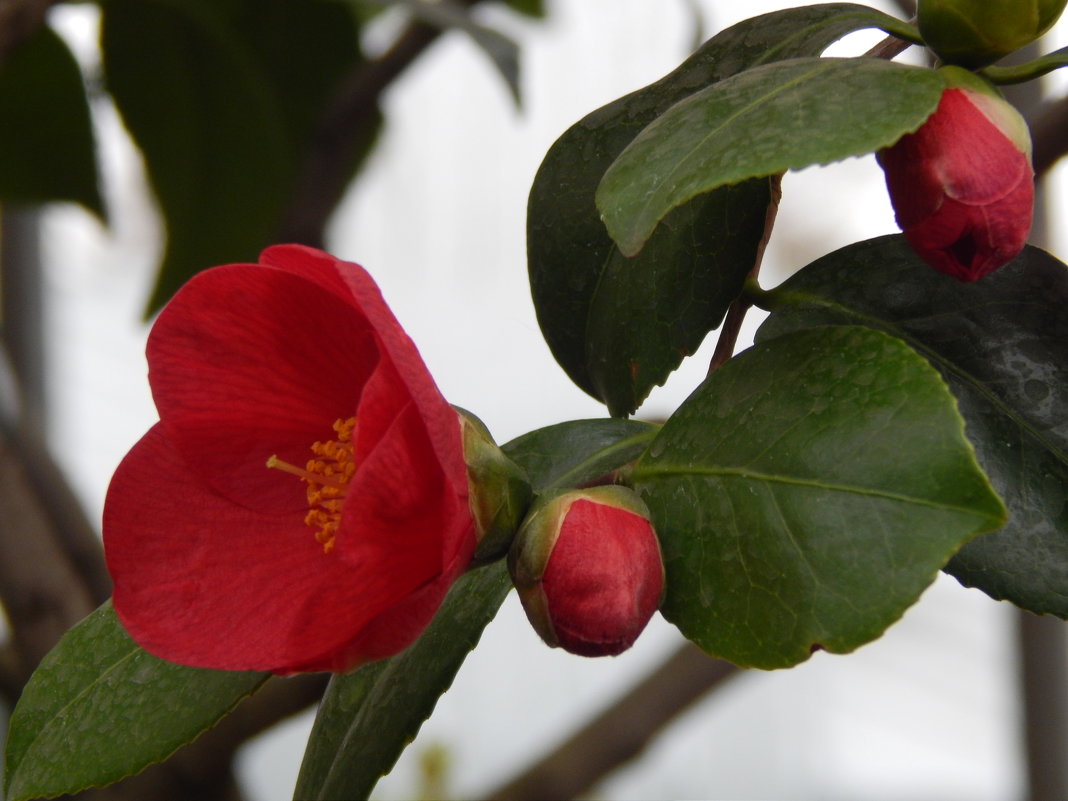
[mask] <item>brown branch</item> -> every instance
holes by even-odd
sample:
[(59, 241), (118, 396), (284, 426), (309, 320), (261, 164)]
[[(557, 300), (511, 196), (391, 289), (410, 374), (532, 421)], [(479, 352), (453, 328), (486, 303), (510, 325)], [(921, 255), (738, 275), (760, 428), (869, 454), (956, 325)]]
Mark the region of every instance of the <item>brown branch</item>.
[(609, 708), (518, 777), (487, 795), (496, 801), (532, 801), (536, 799), (571, 799), (587, 790), (611, 770), (638, 755), (662, 728), (704, 694), (740, 671), (729, 663), (711, 658), (687, 642), (658, 668)]
[[(325, 226), (348, 186), (353, 162), (359, 151), (359, 144), (373, 134), (378, 122), (378, 104), (383, 91), (441, 35), (441, 29), (419, 21), (412, 21), (390, 48), (379, 57), (356, 67), (343, 83), (330, 102), (313, 135), (280, 229), (280, 240), (322, 246)], [(469, 9), (481, 0), (458, 0), (457, 5)]]
[[(731, 303), (724, 321), (708, 371), (709, 375), (733, 356), (734, 351), (744, 318), (752, 303), (742, 294)], [(782, 195), (782, 181), (783, 173), (769, 176), (770, 201), (766, 211), (764, 229), (756, 250), (753, 266), (747, 276), (747, 280), (755, 280), (759, 273), (765, 252), (773, 230)]]
[(1033, 162), (1036, 178), (1041, 178), (1052, 168), (1057, 161), (1068, 153), (1068, 96), (1048, 103), (1036, 110), (1029, 120), (1033, 145)]
[(1065, 682), (1068, 669), (1065, 646), (1067, 641), (1064, 622), (1052, 617), (1035, 615), (1022, 610), (1017, 610), (1021, 702), (1024, 710), (1024, 734), (1028, 785), (1027, 797), (1032, 801), (1061, 801), (1068, 790), (1068, 762), (1063, 758), (1068, 749), (1068, 728), (1064, 725), (1063, 714), (1068, 707), (1068, 689)]
[(76, 567), (61, 546), (45, 502), (37, 492), (22, 459), (8, 436), (0, 434), (0, 599), (7, 613), (11, 628), (16, 676), (24, 683), (38, 663), (65, 631), (95, 608), (96, 603)]
[(885, 38), (874, 46), (864, 54), (865, 57), (880, 58), (880, 59), (891, 60), (912, 46), (912, 43), (898, 38), (892, 35)]

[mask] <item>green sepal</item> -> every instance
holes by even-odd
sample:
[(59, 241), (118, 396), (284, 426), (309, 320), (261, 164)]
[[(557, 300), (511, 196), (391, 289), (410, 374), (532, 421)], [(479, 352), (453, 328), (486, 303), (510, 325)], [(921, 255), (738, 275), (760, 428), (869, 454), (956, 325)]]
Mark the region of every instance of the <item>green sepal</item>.
[(477, 565), (487, 564), (505, 555), (533, 497), (533, 491), (524, 471), (497, 446), (485, 425), (473, 413), (457, 408), (461, 423), (464, 453), (470, 491), (470, 504), (475, 521), (478, 543), (472, 562)]

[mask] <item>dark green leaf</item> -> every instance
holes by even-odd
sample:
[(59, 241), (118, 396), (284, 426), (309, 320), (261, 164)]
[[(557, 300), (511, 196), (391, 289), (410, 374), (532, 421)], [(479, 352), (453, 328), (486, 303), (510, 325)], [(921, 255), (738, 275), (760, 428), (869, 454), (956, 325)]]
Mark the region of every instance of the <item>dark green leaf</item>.
[(723, 365), (670, 418), (632, 473), (635, 485), (650, 507), (664, 553), (668, 586), (662, 613), (702, 649), (740, 665), (765, 668), (786, 667), (805, 660), (815, 648), (845, 653), (875, 638), (900, 617), (965, 541), (1004, 522), (1004, 510), (977, 464), (952, 397), (936, 371), (902, 341), (861, 326), (832, 326), (797, 332), (756, 345)]
[(163, 759), (207, 729), (267, 679), (269, 674), (248, 672), (220, 672), (180, 666), (155, 658), (138, 647), (124, 632), (108, 602), (66, 633), (33, 674), (11, 716), (5, 755), (5, 790), (10, 801), (75, 792), (81, 789), (109, 784)]
[(143, 153), (148, 174), (167, 225), (167, 242), (160, 276), (149, 307), (156, 310), (193, 273), (219, 263), (253, 261), (268, 242), (281, 211), (292, 168), (283, 113), (266, 80), (244, 48), (211, 14), (201, 12), (196, 3), (171, 3), (148, 0), (115, 0), (104, 5), (102, 41), (108, 88), (115, 99), (125, 123)]
[[(335, 1), (311, 0), (297, 4), (283, 0), (115, 0), (104, 5), (102, 41), (108, 84), (128, 128), (144, 154), (147, 170), (167, 226), (167, 243), (159, 278), (149, 303), (149, 312), (156, 310), (196, 271), (221, 263), (255, 260), (262, 248), (274, 240), (300, 164), (306, 156), (313, 131), (344, 74), (362, 61), (357, 28), (351, 10)], [(349, 144), (345, 171), (353, 175), (373, 143), (379, 119), (368, 119), (365, 136)]]
[(808, 266), (771, 295), (776, 308), (760, 332), (760, 338), (826, 323), (857, 323), (878, 328), (906, 341), (940, 370), (955, 396), (980, 462), (1010, 510), (1007, 526), (968, 543), (946, 568), (963, 583), (1030, 610), (1068, 618), (1068, 315), (1068, 267), (1043, 251), (1028, 247), (1014, 262), (975, 283), (961, 283), (938, 273), (919, 260), (899, 235), (853, 244)]
[(657, 426), (637, 421), (602, 419), (565, 422), (533, 431), (514, 440), (503, 447), (504, 452), (523, 466), (535, 490), (540, 490), (550, 487), (575, 487), (596, 479), (637, 458), (646, 448), (659, 429)]
[(491, 621), (511, 587), (506, 567), (501, 561), (465, 574), (451, 589), (440, 611), (417, 642), (399, 655), (366, 666), (350, 674), (333, 678), (323, 699), (303, 761), (295, 795), (302, 800), (367, 798), (379, 778), (390, 770), (406, 744), (414, 738), (423, 721), (429, 717), (440, 695), (447, 690), (464, 659), (477, 643), (485, 626)]
[[(447, 690), (469, 651), (476, 645), (485, 626), (491, 621), (512, 586), (503, 561), (467, 573), (453, 586), (437, 615), (418, 641), (402, 653), (332, 679), (319, 711), (297, 783), (297, 799), (366, 799), (380, 777), (390, 770), (405, 746), (414, 739), (423, 721), (429, 717), (440, 695)], [(592, 479), (635, 458), (649, 440), (654, 426), (626, 421), (592, 420), (567, 423), (532, 432), (503, 446), (503, 450), (526, 471), (537, 490)]]
[(528, 205), (527, 240), (530, 281), (539, 323), (554, 356), (578, 387), (606, 403), (614, 416), (628, 413), (718, 326), (753, 264), (769, 200), (767, 181), (754, 181), (699, 197), (668, 214), (637, 258), (625, 259), (607, 234), (593, 199), (605, 171), (643, 128), (681, 100), (718, 81), (758, 65), (793, 57), (816, 55), (835, 40), (858, 28), (901, 26), (891, 17), (860, 5), (838, 3), (779, 11), (747, 20), (717, 35), (667, 77), (593, 112), (564, 133), (548, 152), (534, 181)]
[(505, 5), (518, 13), (534, 18), (544, 18), (546, 15), (544, 4), (544, 0), (505, 0)]
[(42, 203), (52, 201), (71, 201), (79, 203), (103, 220), (105, 212), (97, 181), (95, 144), (82, 76), (72, 55), (61, 39), (48, 27), (42, 26), (12, 53), (0, 73), (0, 200), (17, 203)]
[[(284, 118), (285, 129), (294, 158), (302, 157), (324, 109), (346, 74), (364, 60), (359, 41), (359, 30), (351, 9), (335, 0), (302, 0), (299, 4), (288, 0), (238, 0), (224, 20), (227, 30), (247, 48), (258, 69), (277, 98), (277, 105)], [(217, 0), (196, 0), (211, 7), (217, 4)]]
[(872, 152), (895, 142), (902, 134), (917, 129), (934, 110), (946, 83), (938, 71), (872, 58), (834, 59), (802, 58), (754, 68), (724, 80), (681, 101), (641, 132), (605, 173), (597, 192), (597, 203), (611, 235), (625, 255), (638, 254), (659, 223), (672, 210), (703, 193), (749, 179)]

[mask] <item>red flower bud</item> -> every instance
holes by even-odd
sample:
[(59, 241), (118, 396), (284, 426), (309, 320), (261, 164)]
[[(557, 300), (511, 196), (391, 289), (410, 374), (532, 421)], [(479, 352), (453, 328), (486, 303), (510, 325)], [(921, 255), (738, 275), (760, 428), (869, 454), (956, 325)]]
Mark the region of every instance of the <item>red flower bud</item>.
[(659, 546), (644, 504), (633, 491), (623, 487), (607, 486), (565, 493), (538, 502), (517, 535), (509, 555), (509, 568), (529, 620), (546, 643), (583, 656), (617, 655), (630, 647), (659, 606), (663, 590), (664, 574)]
[(956, 68), (943, 68), (948, 80), (966, 84), (945, 89), (937, 109), (918, 130), (878, 154), (898, 223), (910, 245), (921, 258), (937, 270), (965, 282), (975, 280), (1007, 263), (1021, 251), (1031, 228), (1033, 202), (1033, 174), (1028, 130), (1022, 118), (1008, 103), (991, 93), (976, 90), (979, 80)]

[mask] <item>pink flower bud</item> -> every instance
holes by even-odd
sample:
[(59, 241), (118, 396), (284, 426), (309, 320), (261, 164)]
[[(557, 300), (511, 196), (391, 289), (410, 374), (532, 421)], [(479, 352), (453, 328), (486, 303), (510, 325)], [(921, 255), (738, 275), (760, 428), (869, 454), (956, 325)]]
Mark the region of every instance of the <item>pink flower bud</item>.
[(615, 485), (565, 493), (537, 503), (518, 533), (509, 555), (509, 568), (529, 620), (546, 643), (583, 656), (617, 655), (630, 647), (658, 608), (663, 590), (664, 574), (659, 546), (644, 504), (633, 491)]
[(950, 86), (943, 93), (937, 109), (916, 132), (904, 135), (898, 142), (878, 154), (898, 223), (910, 245), (921, 258), (937, 270), (963, 281), (975, 280), (1007, 263), (1021, 251), (1031, 228), (1033, 202), (1033, 176), (1028, 129), (1019, 114), (993, 91), (976, 91), (983, 86), (980, 80), (958, 68), (943, 68)]

